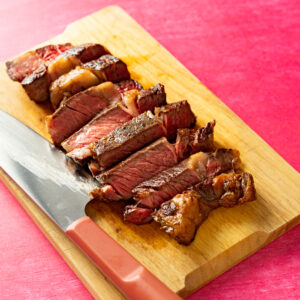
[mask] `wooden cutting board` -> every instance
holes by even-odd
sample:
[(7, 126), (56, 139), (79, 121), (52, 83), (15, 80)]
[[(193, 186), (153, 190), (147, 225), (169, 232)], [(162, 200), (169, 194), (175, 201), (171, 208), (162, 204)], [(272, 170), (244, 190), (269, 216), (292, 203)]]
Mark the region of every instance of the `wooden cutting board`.
[[(87, 212), (101, 227), (146, 267), (175, 292), (184, 297), (222, 273), (299, 223), (300, 219), (300, 175), (202, 84), (164, 48), (119, 7), (111, 6), (84, 18), (68, 26), (64, 33), (45, 43), (71, 42), (77, 44), (88, 42), (98, 42), (104, 45), (114, 54), (126, 62), (133, 77), (147, 88), (158, 82), (165, 85), (169, 103), (187, 98), (198, 119), (198, 124), (202, 124), (213, 119), (217, 120), (215, 139), (219, 145), (240, 149), (244, 170), (253, 174), (257, 190), (257, 201), (229, 209), (221, 208), (214, 211), (199, 229), (194, 242), (188, 246), (181, 246), (161, 231), (156, 223), (140, 226), (122, 223), (119, 205), (107, 205), (94, 202), (88, 205)], [(97, 269), (35, 205), (2, 171), (0, 176), (26, 210), (95, 298), (108, 299), (119, 299), (123, 297)], [(44, 117), (51, 112), (49, 105), (38, 105), (28, 99), (20, 84), (11, 81), (7, 76), (5, 65), (0, 63), (0, 108), (8, 112), (35, 130), (44, 137), (49, 138), (44, 125)]]

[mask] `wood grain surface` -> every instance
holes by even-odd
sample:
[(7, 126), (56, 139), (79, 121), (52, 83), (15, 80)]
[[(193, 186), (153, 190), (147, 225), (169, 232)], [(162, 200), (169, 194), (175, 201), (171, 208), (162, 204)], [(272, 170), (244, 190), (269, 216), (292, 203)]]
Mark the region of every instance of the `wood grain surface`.
[[(184, 297), (214, 278), (300, 222), (300, 175), (189, 72), (169, 53), (119, 7), (109, 7), (69, 25), (63, 34), (47, 42), (71, 42), (75, 44), (87, 42), (98, 42), (103, 44), (114, 54), (126, 62), (133, 77), (147, 87), (159, 82), (165, 85), (169, 103), (187, 98), (201, 125), (212, 119), (217, 119), (215, 138), (219, 145), (240, 149), (244, 170), (253, 174), (257, 190), (257, 201), (229, 209), (221, 208), (215, 210), (199, 229), (194, 242), (187, 247), (179, 245), (160, 230), (156, 223), (140, 226), (122, 223), (119, 204), (109, 206), (101, 203), (93, 202), (88, 205), (87, 212), (102, 228), (175, 292)], [(16, 197), (96, 299), (119, 299), (121, 295), (47, 217), (2, 172), (1, 177)], [(8, 112), (35, 130), (45, 138), (49, 138), (44, 125), (44, 117), (51, 111), (47, 103), (41, 106), (30, 101), (19, 84), (10, 80), (7, 76), (4, 63), (0, 64), (0, 108)]]

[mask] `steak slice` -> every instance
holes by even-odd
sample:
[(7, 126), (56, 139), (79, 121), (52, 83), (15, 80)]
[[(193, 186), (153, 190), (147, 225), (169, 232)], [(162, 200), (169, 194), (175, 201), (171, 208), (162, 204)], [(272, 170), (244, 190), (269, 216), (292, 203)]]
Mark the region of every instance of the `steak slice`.
[(128, 156), (159, 138), (165, 136), (165, 131), (161, 121), (154, 116), (150, 111), (141, 114), (120, 126), (98, 141), (90, 146), (94, 158), (100, 166), (106, 169), (114, 165)]
[(98, 84), (107, 81), (116, 82), (131, 78), (127, 68), (126, 64), (119, 59), (113, 56), (109, 55), (104, 55), (99, 58), (83, 64), (79, 66), (67, 73), (61, 76), (50, 84), (50, 99), (53, 107), (56, 109), (62, 100), (71, 96), (87, 88)]
[(137, 98), (137, 99), (136, 103), (138, 112), (141, 113), (145, 111), (149, 110), (153, 112), (155, 107), (159, 107), (163, 105), (166, 105), (166, 95), (164, 87), (162, 84), (159, 83), (154, 86), (148, 89), (141, 90)]
[(104, 55), (99, 58), (95, 60), (83, 64), (83, 68), (84, 68), (91, 71), (92, 72), (98, 77), (101, 82), (107, 81), (118, 82), (123, 80), (130, 79), (130, 75), (127, 68), (126, 64), (118, 58), (111, 55)]
[(77, 66), (81, 64), (98, 58), (101, 56), (109, 53), (109, 51), (99, 44), (89, 43), (84, 44), (70, 48), (60, 55), (48, 65), (48, 71), (50, 82), (54, 81), (62, 75), (65, 74)]
[(45, 46), (37, 49), (29, 51), (17, 57), (10, 61), (6, 61), (7, 71), (8, 75), (12, 80), (22, 82), (25, 77), (31, 74), (38, 69), (43, 65), (49, 61), (53, 60), (59, 55), (73, 46), (69, 43), (65, 43), (67, 44), (49, 45)]
[(100, 188), (94, 189), (91, 193), (92, 197), (104, 201), (129, 200), (132, 196), (132, 189), (139, 184), (165, 169), (169, 168), (177, 163), (177, 159), (173, 144), (169, 143), (165, 137), (163, 137), (146, 147), (138, 151), (108, 171), (102, 173), (96, 177), (100, 184)]
[(152, 209), (139, 207), (135, 205), (127, 205), (124, 210), (123, 217), (124, 215), (124, 220), (125, 222), (129, 222), (137, 225), (149, 223), (151, 220), (152, 222), (152, 215), (153, 211)]
[(59, 108), (51, 115), (46, 117), (46, 123), (53, 142), (57, 146), (68, 137), (92, 119), (98, 113), (110, 105), (115, 104), (121, 101), (121, 97), (119, 93), (111, 82), (107, 82), (96, 86), (94, 86), (71, 97), (62, 102)]
[(67, 139), (62, 143), (62, 147), (69, 153), (67, 155), (72, 158), (76, 161), (81, 163), (92, 155), (88, 145), (97, 141), (103, 137), (107, 135), (122, 124), (132, 119), (132, 115), (128, 113), (121, 104), (117, 104), (106, 108), (95, 117), (87, 124)]
[(202, 151), (205, 152), (214, 150), (214, 131), (215, 121), (207, 123), (205, 127), (197, 129), (177, 129), (177, 135), (175, 147), (178, 158), (180, 160), (186, 159), (186, 158), (195, 153)]
[(180, 243), (187, 245), (192, 241), (199, 226), (207, 217), (211, 210), (220, 206), (227, 207), (231, 207), (237, 204), (243, 203), (255, 200), (255, 189), (252, 175), (248, 173), (243, 173), (239, 174), (233, 173), (228, 174), (222, 174), (206, 182), (197, 184), (192, 190), (189, 190), (177, 195), (169, 201), (164, 202), (154, 216), (154, 220), (161, 224), (161, 229), (168, 233), (171, 237), (176, 239)]
[(167, 130), (168, 134), (168, 139), (171, 140), (175, 139), (177, 131), (177, 129), (182, 128), (186, 128), (193, 127), (196, 121), (195, 116), (191, 110), (189, 103), (185, 100), (175, 103), (169, 104), (155, 109), (155, 113), (162, 121)]
[(98, 79), (93, 73), (88, 70), (78, 66), (74, 69), (67, 73), (59, 77), (58, 79), (51, 83), (50, 88), (50, 100), (54, 109), (56, 109), (59, 105), (63, 99), (70, 97), (75, 94), (85, 89), (103, 82)]
[[(32, 74), (24, 79), (22, 82), (23, 87), (26, 91), (30, 98), (36, 101), (47, 98), (48, 100), (49, 94), (49, 90), (50, 84), (61, 76), (67, 73), (77, 66), (89, 60), (97, 58), (102, 55), (108, 53), (106, 49), (99, 44), (85, 44), (68, 49), (46, 65), (45, 65), (37, 70)], [(71, 93), (74, 94), (74, 91)]]
[[(104, 116), (101, 116), (101, 119), (95, 118), (100, 121), (99, 126), (97, 121), (96, 125), (93, 121), (92, 121), (86, 125), (83, 129), (75, 133), (62, 143), (62, 147), (68, 152), (73, 151), (68, 155), (78, 162), (83, 162), (82, 159), (86, 160), (88, 156), (91, 156), (91, 152), (87, 149), (81, 150), (75, 150), (75, 148), (80, 148), (88, 146), (91, 143), (95, 143), (99, 140), (124, 123), (130, 120), (132, 118), (118, 118), (117, 114), (114, 120), (108, 119), (109, 125), (113, 125), (110, 121), (115, 122), (115, 126), (108, 127), (111, 131), (102, 130), (101, 126), (106, 126), (106, 123), (101, 123), (102, 121), (106, 122)], [(128, 108), (122, 107), (123, 115), (125, 110), (127, 117), (128, 115), (135, 116), (137, 113), (136, 102), (138, 93), (138, 89), (128, 89), (129, 90), (123, 92), (122, 100), (127, 106)], [(122, 83), (118, 83), (124, 86), (125, 82), (124, 80)], [(152, 103), (153, 104), (157, 103), (154, 100)], [(125, 81), (130, 83), (130, 80)], [(130, 100), (133, 103), (129, 104)], [(95, 167), (95, 164), (91, 165)], [(115, 83), (115, 88), (117, 85)]]
[(190, 157), (177, 165), (166, 170), (155, 176), (149, 180), (142, 183), (134, 188), (132, 192), (134, 196), (134, 200), (140, 205), (151, 208), (157, 208), (164, 202), (187, 189), (189, 187), (215, 176), (220, 173), (233, 169), (234, 170), (238, 168), (240, 163), (239, 154), (238, 150), (224, 149), (218, 149), (214, 152), (208, 153), (201, 152), (194, 154)]

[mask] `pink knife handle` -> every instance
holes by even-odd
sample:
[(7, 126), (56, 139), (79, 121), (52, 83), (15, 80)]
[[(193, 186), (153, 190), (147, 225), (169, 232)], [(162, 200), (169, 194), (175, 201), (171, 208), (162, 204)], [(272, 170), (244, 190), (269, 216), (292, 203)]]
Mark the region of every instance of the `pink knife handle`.
[(67, 235), (94, 261), (101, 271), (109, 277), (124, 293), (130, 300), (177, 300), (181, 299), (177, 294), (173, 292), (143, 266), (123, 248), (116, 242), (88, 217), (83, 217), (70, 225), (66, 231)]

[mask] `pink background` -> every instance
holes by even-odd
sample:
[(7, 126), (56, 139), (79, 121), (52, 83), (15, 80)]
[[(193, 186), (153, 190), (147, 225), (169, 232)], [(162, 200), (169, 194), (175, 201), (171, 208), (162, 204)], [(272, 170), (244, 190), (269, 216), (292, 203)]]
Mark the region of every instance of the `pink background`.
[[(0, 3), (0, 59), (5, 60), (63, 31), (67, 24), (108, 5), (116, 4), (121, 6), (173, 54), (268, 143), (286, 159), (295, 169), (300, 170), (300, 120), (300, 1), (283, 0), (211, 1), (160, 1), (156, 0), (148, 1), (103, 1), (89, 0), (83, 1), (5, 0)], [(0, 299), (93, 299), (88, 292), (3, 184), (0, 181), (0, 209), (1, 213), (0, 240)], [(280, 238), (227, 272), (192, 295), (187, 299), (300, 299), (300, 227), (298, 226)]]

